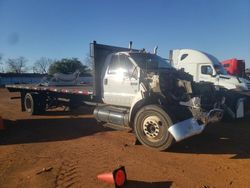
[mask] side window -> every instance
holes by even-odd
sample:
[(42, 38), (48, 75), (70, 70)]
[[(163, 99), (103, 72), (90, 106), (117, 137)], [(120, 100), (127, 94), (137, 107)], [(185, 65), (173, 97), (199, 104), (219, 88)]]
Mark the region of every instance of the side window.
[(120, 75), (120, 69), (122, 69), (122, 72), (128, 77), (132, 77), (137, 79), (138, 77), (138, 71), (131, 61), (129, 59), (127, 56), (122, 54), (123, 55), (114, 55), (112, 56), (110, 64), (108, 70), (108, 74), (114, 74), (119, 73)]
[(119, 58), (120, 68), (122, 68), (125, 73), (128, 73), (128, 60), (127, 56), (123, 55), (120, 55)]
[(180, 59), (181, 61), (185, 59), (188, 55), (189, 54), (183, 54)]
[(138, 77), (138, 70), (135, 66), (131, 75), (131, 77), (136, 79), (137, 81)]
[(213, 73), (213, 68), (212, 70), (211, 66), (207, 65), (203, 65), (202, 67), (201, 65), (201, 73), (207, 75), (212, 75)]
[(119, 61), (120, 59), (120, 65), (123, 66), (121, 67), (125, 69), (125, 73), (126, 72), (128, 77), (132, 77), (137, 79), (138, 75), (138, 72), (136, 68), (126, 55), (120, 55), (119, 58), (120, 56)]
[(118, 69), (119, 65), (118, 56), (117, 55), (113, 55), (111, 59), (111, 62), (109, 66), (108, 73), (109, 74), (115, 74), (117, 69)]

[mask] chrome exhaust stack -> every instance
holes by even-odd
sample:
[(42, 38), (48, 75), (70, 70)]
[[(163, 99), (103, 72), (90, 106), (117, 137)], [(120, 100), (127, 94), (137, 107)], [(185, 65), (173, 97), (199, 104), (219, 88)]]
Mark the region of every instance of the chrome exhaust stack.
[(128, 49), (129, 47), (130, 52), (132, 49), (132, 43), (134, 42), (130, 41), (129, 44)]
[(157, 55), (158, 47), (159, 46), (155, 46), (154, 50), (154, 54)]

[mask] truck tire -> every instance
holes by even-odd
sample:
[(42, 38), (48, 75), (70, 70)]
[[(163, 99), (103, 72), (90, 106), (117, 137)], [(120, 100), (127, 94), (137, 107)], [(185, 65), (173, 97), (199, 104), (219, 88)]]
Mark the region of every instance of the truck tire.
[(72, 111), (76, 110), (77, 109), (81, 106), (82, 106), (82, 103), (78, 101), (82, 101), (80, 100), (76, 100), (79, 98), (74, 97), (76, 98), (71, 98), (69, 102), (69, 110)]
[(35, 115), (42, 114), (45, 110), (45, 101), (41, 99), (43, 98), (41, 97), (39, 97), (38, 94), (36, 94), (26, 93), (24, 100), (24, 103), (25, 111), (31, 114), (31, 115)]
[(174, 123), (170, 117), (160, 106), (156, 105), (147, 105), (137, 112), (134, 122), (134, 129), (137, 139), (144, 145), (162, 151), (167, 149), (174, 143), (174, 139), (172, 135), (168, 132), (168, 128)]

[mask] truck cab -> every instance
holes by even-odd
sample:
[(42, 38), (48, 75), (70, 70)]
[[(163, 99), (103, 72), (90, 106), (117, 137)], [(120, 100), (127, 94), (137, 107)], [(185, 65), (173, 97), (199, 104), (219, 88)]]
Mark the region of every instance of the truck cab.
[(187, 49), (178, 49), (176, 50), (170, 50), (170, 61), (172, 66), (178, 69), (182, 69), (187, 72), (193, 76), (194, 81), (199, 82), (203, 81), (208, 82), (215, 83), (213, 84), (219, 87), (231, 90), (250, 91), (250, 83), (248, 80), (234, 76), (228, 74), (227, 72), (217, 59), (213, 56), (209, 54), (197, 50)]
[(131, 52), (119, 52), (110, 54), (106, 59), (105, 64), (102, 75), (103, 85), (103, 94), (102, 98), (104, 103), (109, 104), (120, 106), (131, 107), (138, 98), (142, 98), (142, 91), (146, 90), (142, 87), (140, 87), (141, 79), (141, 75), (144, 69), (153, 71), (157, 71), (163, 68), (167, 69), (167, 68), (171, 69), (171, 65), (166, 64), (165, 60), (154, 54), (137, 52), (129, 51)]
[(228, 74), (244, 78), (246, 78), (245, 67), (245, 61), (243, 60), (241, 60), (234, 58), (226, 60), (225, 60), (221, 62), (221, 63), (226, 71), (228, 72)]

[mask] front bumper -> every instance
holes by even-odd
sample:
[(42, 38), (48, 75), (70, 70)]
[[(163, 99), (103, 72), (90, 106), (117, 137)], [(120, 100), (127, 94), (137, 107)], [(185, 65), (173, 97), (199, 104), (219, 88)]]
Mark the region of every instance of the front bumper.
[(173, 137), (175, 138), (176, 142), (178, 142), (185, 139), (195, 135), (199, 134), (204, 130), (206, 125), (209, 123), (213, 123), (221, 120), (223, 115), (223, 110), (219, 109), (214, 109), (207, 113), (202, 114), (204, 115), (201, 120), (202, 124), (199, 124), (196, 118), (190, 118), (180, 122), (176, 123), (169, 128), (168, 130)]

